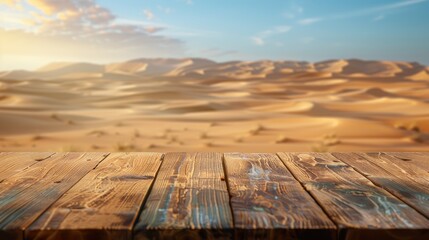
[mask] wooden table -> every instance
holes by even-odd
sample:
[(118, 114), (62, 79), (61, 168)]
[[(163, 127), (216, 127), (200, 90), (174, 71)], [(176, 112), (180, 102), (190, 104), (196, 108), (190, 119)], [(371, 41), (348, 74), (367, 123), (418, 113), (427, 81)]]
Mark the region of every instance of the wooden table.
[(0, 153), (0, 240), (28, 239), (208, 239), (416, 239), (420, 240), (429, 239), (429, 153), (261, 153), (257, 154), (241, 153), (25, 153), (5, 153)]

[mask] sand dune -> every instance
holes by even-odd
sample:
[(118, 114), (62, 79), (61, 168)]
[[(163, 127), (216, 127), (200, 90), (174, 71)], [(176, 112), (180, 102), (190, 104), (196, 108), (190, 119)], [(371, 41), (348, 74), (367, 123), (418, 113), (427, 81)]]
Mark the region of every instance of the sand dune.
[(429, 68), (418, 63), (352, 60), (330, 60), (316, 63), (285, 61), (266, 61), (244, 62), (238, 61), (219, 63), (210, 60), (189, 58), (185, 59), (140, 59), (104, 65), (87, 63), (52, 63), (33, 72), (21, 70), (0, 73), (0, 151), (7, 151), (232, 151), (388, 151), (429, 151)]
[(412, 75), (408, 76), (408, 79), (415, 80), (420, 80), (427, 81), (428, 78), (429, 80), (429, 71), (427, 70), (422, 70)]

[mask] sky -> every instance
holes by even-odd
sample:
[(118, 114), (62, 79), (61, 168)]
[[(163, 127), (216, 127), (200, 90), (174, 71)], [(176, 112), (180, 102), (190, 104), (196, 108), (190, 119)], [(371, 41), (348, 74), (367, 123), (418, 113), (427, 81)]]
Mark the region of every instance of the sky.
[(0, 0), (0, 70), (19, 69), (35, 69), (50, 62), (71, 61), (103, 63), (116, 62), (139, 58), (180, 58), (193, 57), (206, 58), (218, 61), (243, 60), (296, 60), (313, 61), (355, 58), (377, 60), (416, 61), (429, 66), (429, 0), (227, 0)]

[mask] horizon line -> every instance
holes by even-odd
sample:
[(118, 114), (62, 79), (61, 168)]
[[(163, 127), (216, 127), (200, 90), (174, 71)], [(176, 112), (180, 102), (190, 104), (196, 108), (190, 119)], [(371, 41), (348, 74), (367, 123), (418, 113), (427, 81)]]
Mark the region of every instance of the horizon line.
[(141, 60), (193, 60), (197, 59), (209, 61), (213, 62), (217, 64), (237, 62), (248, 62), (252, 63), (268, 61), (271, 62), (296, 62), (313, 64), (334, 61), (352, 61), (375, 62), (381, 62), (402, 63), (417, 64), (423, 66), (429, 67), (429, 62), (428, 64), (417, 61), (398, 60), (384, 59), (377, 59), (355, 58), (330, 58), (322, 60), (310, 61), (312, 60), (304, 60), (282, 59), (272, 59), (264, 58), (252, 60), (241, 60), (237, 59), (235, 60), (217, 61), (209, 58), (199, 57), (143, 57), (139, 58), (134, 58), (126, 60), (119, 61), (113, 61), (104, 63), (100, 62), (92, 61), (61, 61), (63, 60), (49, 62), (41, 65), (33, 69), (18, 68), (12, 69), (0, 69), (0, 72), (21, 71), (36, 71), (39, 69), (47, 66), (53, 64), (67, 63), (72, 64), (84, 64), (101, 65), (106, 65), (122, 63), (131, 62)]

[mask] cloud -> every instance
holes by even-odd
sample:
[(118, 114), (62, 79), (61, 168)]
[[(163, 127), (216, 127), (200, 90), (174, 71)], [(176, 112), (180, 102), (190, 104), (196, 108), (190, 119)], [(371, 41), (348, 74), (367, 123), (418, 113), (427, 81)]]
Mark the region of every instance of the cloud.
[(4, 4), (7, 5), (12, 6), (17, 3), (18, 3), (18, 0), (0, 0), (0, 4)]
[[(16, 56), (42, 56), (50, 61), (54, 61), (72, 59), (76, 59), (82, 61), (93, 61), (100, 62), (143, 57), (161, 57), (182, 56), (185, 50), (182, 43), (178, 40), (173, 39), (161, 36), (156, 36), (140, 33), (129, 26), (116, 26), (117, 32), (106, 31), (102, 30), (97, 33), (86, 33), (84, 37), (76, 36), (49, 36), (17, 30), (0, 30), (0, 37), (1, 41), (0, 48), (3, 56), (11, 55)], [(41, 65), (45, 63), (38, 63)]]
[(264, 31), (259, 34), (261, 36), (265, 38), (266, 37), (270, 37), (268, 36), (274, 35), (281, 34), (289, 32), (292, 28), (289, 26), (277, 26), (270, 29)]
[(149, 20), (149, 21), (153, 19), (155, 16), (153, 12), (151, 10), (145, 9), (143, 12), (147, 20)]
[(261, 46), (265, 45), (265, 43), (264, 39), (263, 39), (260, 37), (251, 37), (252, 42), (256, 45)]
[(428, 0), (403, 0), (398, 2), (389, 4), (382, 5), (370, 8), (358, 10), (356, 11), (338, 15), (331, 17), (333, 19), (338, 19), (356, 17), (371, 15), (377, 14), (379, 15), (383, 15), (383, 13), (391, 11), (397, 9), (408, 7), (413, 5), (420, 4), (426, 2), (428, 2)]
[(426, 2), (428, 2), (429, 0), (403, 0), (398, 2), (389, 4), (382, 5), (370, 8), (358, 10), (342, 14), (334, 15), (322, 18), (318, 17), (306, 18), (298, 21), (298, 24), (303, 25), (308, 25), (319, 22), (325, 20), (330, 20), (343, 19), (357, 17), (377, 14), (377, 16), (372, 20), (377, 21), (381, 21), (384, 17), (384, 13), (395, 9), (399, 9)]
[(373, 9), (374, 10), (386, 10), (400, 8), (425, 2), (427, 2), (427, 0), (403, 0), (403, 1), (391, 4), (384, 5)]
[[(62, 32), (61, 29), (66, 31), (71, 30), (67, 27), (72, 27), (76, 30), (78, 26), (90, 25), (87, 27), (96, 27), (99, 25), (107, 25), (113, 21), (116, 17), (107, 9), (98, 5), (92, 0), (81, 0), (77, 1), (71, 0), (28, 0), (29, 5), (39, 11), (30, 11), (32, 18), (25, 20), (28, 22), (33, 22), (33, 25), (39, 27), (38, 31), (41, 30), (49, 30), (52, 34), (57, 31)], [(60, 28), (57, 26), (63, 26)], [(54, 29), (49, 29), (51, 27)]]
[[(136, 33), (149, 35), (160, 31), (165, 28), (149, 24), (144, 25), (131, 23), (117, 23), (117, 18), (110, 10), (99, 5), (93, 0), (27, 0), (30, 5), (36, 10), (28, 10), (27, 17), (21, 20), (26, 25), (33, 26), (32, 31), (39, 34), (52, 35), (71, 35), (80, 37), (89, 36), (93, 36), (102, 33), (110, 32), (118, 33), (125, 29), (134, 31)], [(154, 16), (150, 10), (145, 10), (146, 17), (152, 19)], [(14, 1), (20, 2), (19, 0)]]
[(265, 39), (266, 39), (273, 36), (286, 33), (290, 31), (293, 28), (290, 26), (285, 25), (281, 26), (276, 26), (272, 28), (266, 30), (259, 33), (255, 36), (251, 37), (252, 42), (256, 45), (261, 46), (265, 45)]
[[(110, 10), (99, 5), (93, 0), (28, 0), (29, 6), (25, 8), (26, 14), (21, 18), (22, 25), (21, 29), (10, 30), (0, 29), (1, 51), (3, 55), (29, 55), (50, 57), (54, 60), (58, 59), (73, 58), (84, 60), (89, 59), (94, 61), (117, 58), (122, 59), (141, 57), (161, 57), (182, 56), (185, 51), (183, 42), (177, 39), (165, 36), (160, 33), (167, 28), (151, 23), (138, 23), (131, 21), (120, 21)], [(9, 9), (15, 9), (11, 5)]]
[[(46, 14), (51, 15), (58, 12), (68, 10), (76, 10), (76, 6), (74, 2), (75, 1), (67, 0), (27, 0), (28, 3), (39, 10)], [(80, 2), (83, 5), (90, 5), (91, 1), (89, 0), (84, 0)]]
[(301, 25), (309, 25), (314, 23), (319, 22), (323, 20), (322, 18), (307, 18), (305, 19), (300, 20), (297, 22)]
[(14, 9), (21, 10), (22, 10), (22, 5), (20, 1), (21, 0), (0, 0), (0, 5), (6, 5)]

